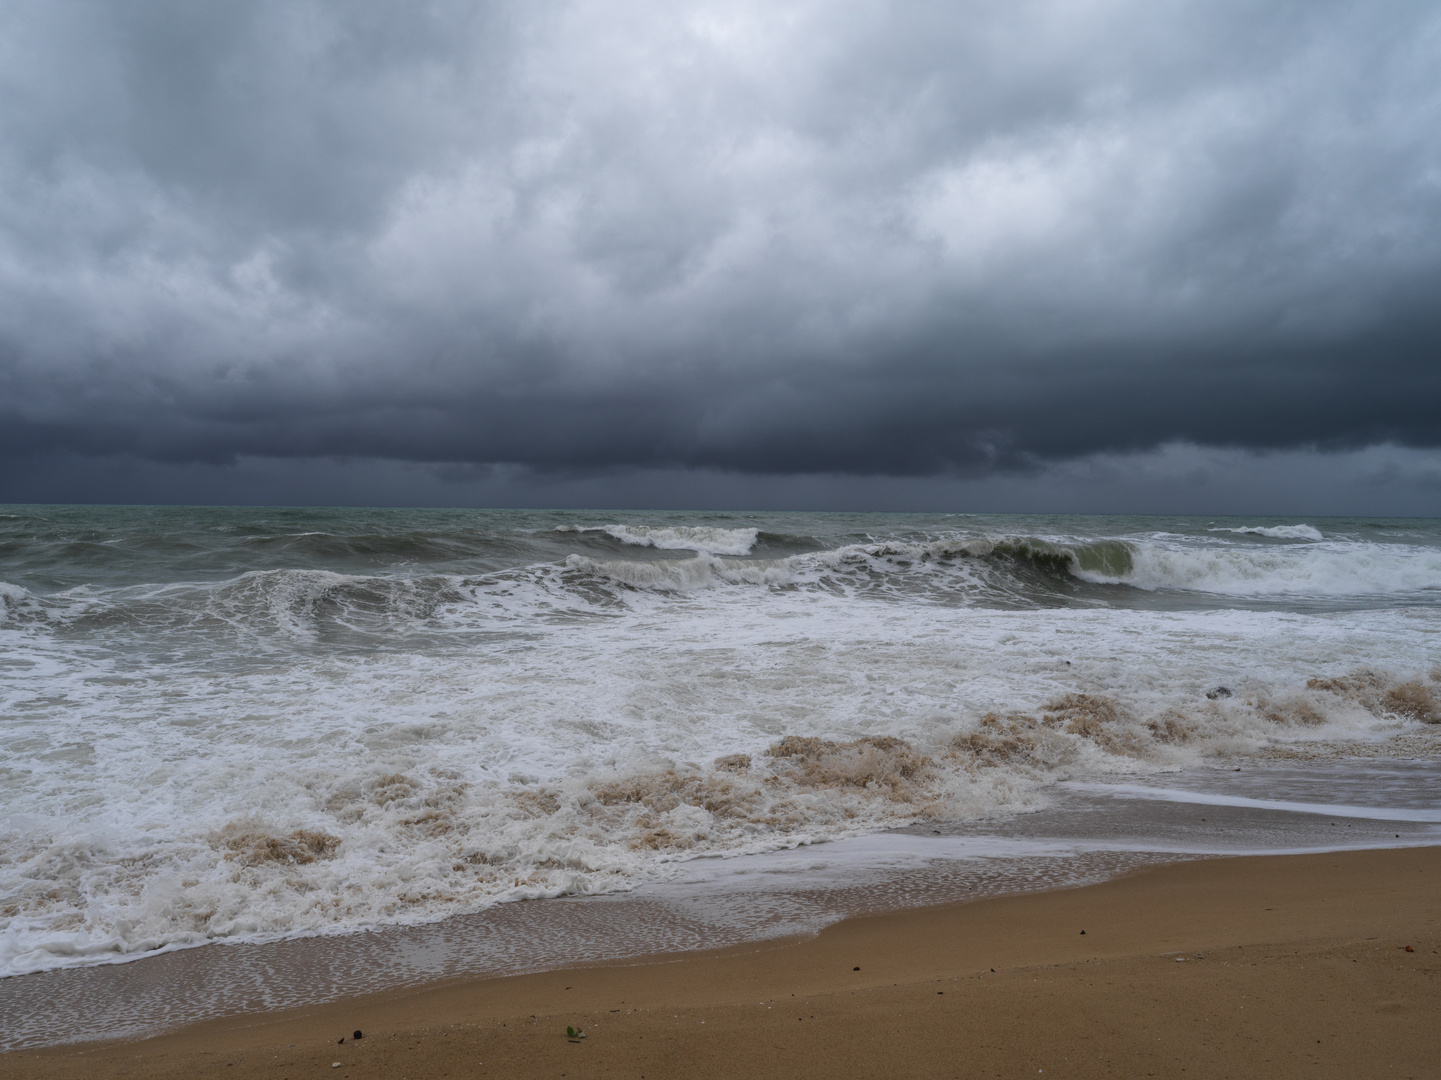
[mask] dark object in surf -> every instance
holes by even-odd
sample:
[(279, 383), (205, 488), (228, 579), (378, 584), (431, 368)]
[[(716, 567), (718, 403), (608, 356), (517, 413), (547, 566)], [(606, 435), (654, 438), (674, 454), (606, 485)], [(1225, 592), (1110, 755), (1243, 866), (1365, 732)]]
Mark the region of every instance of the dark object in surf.
[(363, 1038), (363, 1033), (359, 1030), (355, 1030), (352, 1036), (354, 1040), (359, 1040)]
[(1227, 686), (1218, 686), (1206, 692), (1205, 696), (1209, 699), (1214, 700), (1228, 698), (1233, 696), (1233, 692)]

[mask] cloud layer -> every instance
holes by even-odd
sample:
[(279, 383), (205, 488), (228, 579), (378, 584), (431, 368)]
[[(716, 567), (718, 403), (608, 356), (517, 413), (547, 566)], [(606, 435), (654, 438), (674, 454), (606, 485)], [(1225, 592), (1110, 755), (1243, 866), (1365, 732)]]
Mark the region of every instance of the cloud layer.
[(908, 6), (874, 2), (481, 3), (306, 0), (196, 5), (178, 0), (17, 0), (0, 12), (0, 454), (14, 460), (136, 460), (178, 464), (295, 457), (512, 465), (543, 475), (612, 469), (973, 478), (1179, 443), (1256, 450), (1441, 445), (1441, 86), (1441, 15), (1426, 3), (1022, 2)]

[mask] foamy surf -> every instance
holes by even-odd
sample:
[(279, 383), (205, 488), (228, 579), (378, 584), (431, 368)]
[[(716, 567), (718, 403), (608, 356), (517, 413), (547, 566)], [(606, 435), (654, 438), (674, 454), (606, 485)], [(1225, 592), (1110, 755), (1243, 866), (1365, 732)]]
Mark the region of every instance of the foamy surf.
[(1419, 526), (1328, 525), (1320, 542), (1208, 531), (1215, 523), (803, 515), (695, 520), (641, 514), (593, 528), (561, 513), (36, 510), (3, 523), (0, 604), (3, 825), (0, 829), (0, 972), (95, 965), (188, 946), (425, 923), (516, 899), (611, 894), (663, 881), (700, 856), (747, 857), (901, 828), (943, 829), (1045, 811), (1064, 780), (1175, 776), (1219, 762), (1427, 745), (1441, 732), (1436, 663), (1441, 537), (1417, 539)]

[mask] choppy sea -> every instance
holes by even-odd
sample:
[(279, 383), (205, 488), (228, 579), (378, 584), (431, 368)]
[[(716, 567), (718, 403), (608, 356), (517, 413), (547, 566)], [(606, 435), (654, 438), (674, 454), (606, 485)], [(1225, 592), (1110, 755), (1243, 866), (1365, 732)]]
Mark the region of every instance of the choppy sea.
[[(1169, 858), (1441, 842), (1441, 521), (1431, 520), (0, 506), (0, 976), (6, 1046), (140, 1031), (221, 1011), (282, 1006), (387, 985), (801, 933), (850, 912), (1083, 882)], [(215, 942), (242, 946), (187, 959), (184, 994), (164, 982), (169, 956), (119, 968), (101, 966)]]

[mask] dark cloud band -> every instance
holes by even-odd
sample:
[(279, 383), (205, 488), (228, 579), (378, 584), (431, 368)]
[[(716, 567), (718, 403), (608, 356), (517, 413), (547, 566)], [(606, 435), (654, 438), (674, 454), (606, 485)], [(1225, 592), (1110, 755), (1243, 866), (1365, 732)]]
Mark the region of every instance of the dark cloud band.
[(223, 463), (247, 456), (511, 464), (548, 474), (613, 469), (694, 469), (752, 474), (979, 475), (1176, 443), (1248, 448), (1441, 447), (1441, 324), (1429, 309), (1441, 283), (1441, 93), (1434, 78), (1441, 22), (1432, 5), (1343, 3), (967, 4), (924, 10), (860, 4), (527, 4), (346, 2), (113, 4), (21, 1), (0, 18), (0, 453)]

